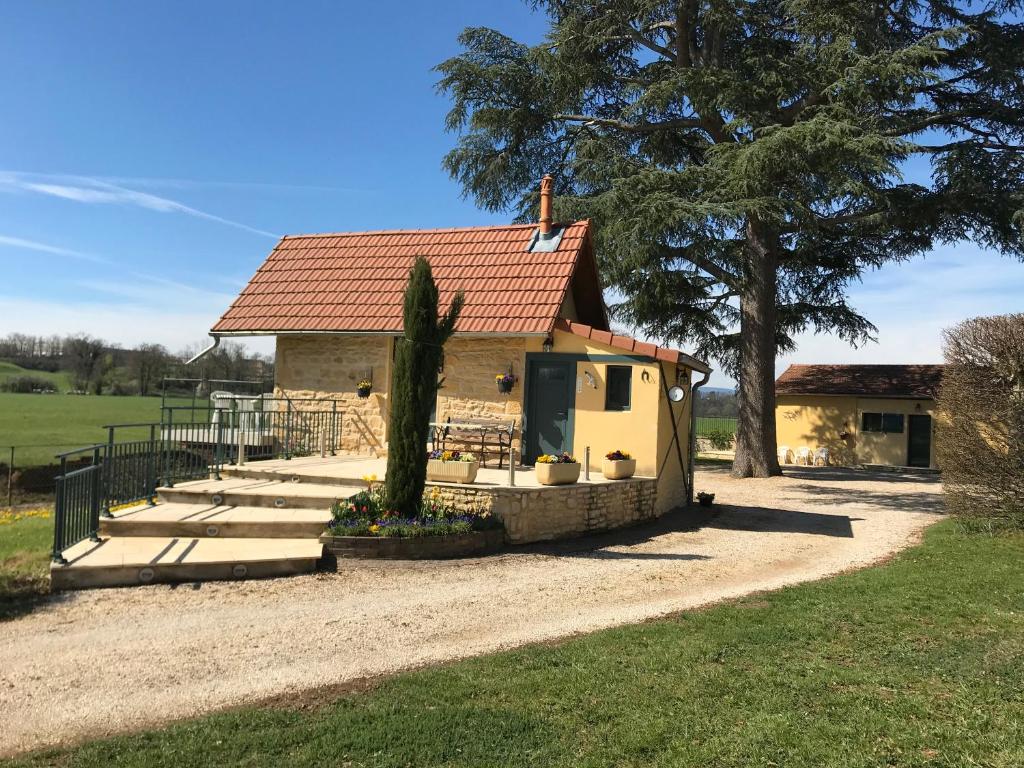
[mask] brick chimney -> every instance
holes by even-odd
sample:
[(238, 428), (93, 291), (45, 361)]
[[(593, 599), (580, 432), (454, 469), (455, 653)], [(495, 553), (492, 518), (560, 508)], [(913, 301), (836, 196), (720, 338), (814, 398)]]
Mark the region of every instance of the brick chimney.
[(550, 174), (546, 174), (541, 181), (540, 200), (539, 235), (541, 240), (547, 240), (551, 238), (552, 234), (552, 194), (553, 178)]

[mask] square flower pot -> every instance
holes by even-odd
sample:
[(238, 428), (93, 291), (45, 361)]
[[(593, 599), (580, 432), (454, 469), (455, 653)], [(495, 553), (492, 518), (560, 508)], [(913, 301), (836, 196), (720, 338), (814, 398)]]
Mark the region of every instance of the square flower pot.
[(578, 481), (582, 464), (578, 463), (536, 463), (535, 468), (536, 478), (541, 485), (554, 485), (571, 484)]
[(602, 462), (602, 474), (607, 479), (614, 480), (630, 478), (635, 474), (636, 468), (636, 459), (612, 460), (605, 458)]
[(427, 459), (427, 480), (438, 482), (458, 483), (467, 484), (474, 482), (479, 468), (479, 462), (451, 461), (444, 461), (437, 459)]

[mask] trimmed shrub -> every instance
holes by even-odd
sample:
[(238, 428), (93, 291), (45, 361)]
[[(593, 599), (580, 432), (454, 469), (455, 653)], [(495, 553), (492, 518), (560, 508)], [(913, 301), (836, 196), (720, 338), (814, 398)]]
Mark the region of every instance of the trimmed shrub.
[(23, 393), (42, 392), (51, 393), (56, 391), (55, 386), (49, 381), (40, 377), (26, 376), (16, 376), (0, 382), (0, 391), (16, 393)]
[(733, 432), (727, 430), (717, 429), (708, 431), (704, 436), (711, 444), (714, 449), (719, 450), (728, 450), (733, 447), (735, 436)]
[(968, 522), (971, 529), (1024, 528), (1024, 313), (971, 319), (944, 332), (944, 352), (947, 365), (937, 402), (936, 456), (943, 473), (945, 499), (950, 512)]

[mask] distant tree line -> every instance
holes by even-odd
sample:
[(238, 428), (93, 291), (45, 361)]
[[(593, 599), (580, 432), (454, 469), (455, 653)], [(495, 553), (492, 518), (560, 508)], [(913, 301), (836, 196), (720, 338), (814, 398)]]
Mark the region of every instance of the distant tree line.
[[(85, 334), (40, 336), (12, 333), (0, 339), (0, 361), (7, 361), (27, 370), (48, 373), (67, 372), (72, 390), (83, 393), (124, 395), (129, 394), (148, 395), (158, 393), (163, 377), (273, 381), (273, 357), (252, 352), (238, 342), (225, 342), (190, 367), (184, 363), (199, 351), (200, 345), (192, 345), (178, 352), (171, 352), (163, 344), (143, 343), (131, 348), (122, 348)], [(9, 391), (45, 391), (54, 389), (52, 377), (26, 375), (7, 379), (3, 388)]]

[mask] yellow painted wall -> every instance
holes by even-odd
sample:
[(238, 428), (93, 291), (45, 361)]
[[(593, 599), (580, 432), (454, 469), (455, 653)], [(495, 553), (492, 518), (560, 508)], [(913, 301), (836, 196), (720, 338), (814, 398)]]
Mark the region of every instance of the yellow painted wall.
[(905, 418), (904, 433), (888, 433), (862, 432), (862, 413), (891, 413), (931, 415), (933, 431), (930, 466), (935, 468), (934, 449), (934, 401), (926, 399), (876, 399), (847, 396), (782, 395), (777, 398), (776, 423), (778, 445), (788, 447), (795, 452), (802, 447), (809, 447), (812, 451), (820, 447), (827, 447), (830, 451), (832, 463), (847, 466), (869, 464), (906, 466), (909, 431), (909, 419)]

